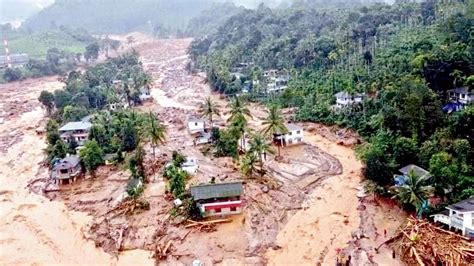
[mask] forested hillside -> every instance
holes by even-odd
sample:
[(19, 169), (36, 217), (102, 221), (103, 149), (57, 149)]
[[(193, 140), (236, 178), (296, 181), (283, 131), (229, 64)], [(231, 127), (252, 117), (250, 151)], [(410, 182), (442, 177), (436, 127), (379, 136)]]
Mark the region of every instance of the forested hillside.
[(104, 0), (99, 1), (91, 0), (56, 0), (54, 4), (46, 8), (26, 21), (24, 27), (34, 30), (40, 30), (51, 29), (62, 25), (74, 28), (84, 28), (89, 31), (95, 33), (124, 33), (136, 30), (141, 30), (151, 32), (154, 27), (161, 27), (174, 30), (180, 29), (184, 29), (189, 19), (197, 15), (213, 2), (210, 0), (180, 0), (168, 1), (164, 0), (152, 1), (144, 1), (140, 0), (126, 1)]
[[(324, 9), (303, 1), (289, 9), (271, 9), (261, 6), (255, 10), (245, 10), (228, 19), (214, 34), (193, 42), (189, 52), (193, 61), (192, 67), (206, 70), (209, 81), (216, 90), (228, 94), (240, 93), (242, 80), (236, 79), (232, 72), (241, 71), (250, 80), (260, 80), (265, 69), (288, 69), (292, 76), (286, 91), (271, 97), (262, 91), (261, 83), (255, 84), (249, 94), (250, 98), (278, 104), (282, 107), (296, 107), (295, 119), (302, 121), (312, 121), (352, 128), (365, 138), (366, 143), (359, 147), (359, 155), (366, 164), (365, 175), (382, 187), (388, 188), (392, 183), (392, 178), (399, 168), (409, 164), (416, 164), (430, 171), (434, 177), (429, 181), (436, 189), (437, 195), (452, 201), (474, 196), (474, 109), (472, 105), (460, 111), (447, 114), (443, 112), (443, 104), (448, 103), (447, 90), (462, 86), (472, 91), (474, 84), (474, 30), (474, 1), (430, 1), (418, 3), (403, 1), (394, 5), (378, 4), (368, 6), (350, 7), (325, 5)], [(350, 95), (364, 95), (363, 101), (346, 108), (336, 110), (333, 106), (336, 92), (346, 92)]]

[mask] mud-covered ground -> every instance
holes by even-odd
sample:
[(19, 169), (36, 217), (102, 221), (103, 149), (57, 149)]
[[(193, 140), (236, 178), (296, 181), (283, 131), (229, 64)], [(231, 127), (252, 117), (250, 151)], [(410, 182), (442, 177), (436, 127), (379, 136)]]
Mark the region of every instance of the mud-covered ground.
[[(390, 258), (388, 249), (376, 255), (372, 248), (384, 239), (383, 230), (392, 231), (401, 223), (400, 212), (393, 208), (389, 211), (385, 206), (359, 201), (356, 195), (360, 180), (361, 165), (349, 146), (355, 142), (353, 136), (346, 138), (338, 131), (313, 124), (300, 124), (306, 129), (305, 136), (306, 144), (282, 149), (283, 161), (276, 162), (270, 155), (267, 162), (270, 175), (265, 179), (246, 179), (239, 173), (237, 165), (230, 158), (214, 158), (201, 152), (199, 147), (195, 147), (185, 127), (186, 117), (196, 114), (198, 105), (209, 95), (224, 107), (227, 103), (220, 95), (212, 93), (202, 74), (192, 75), (186, 71), (187, 56), (185, 52), (191, 40), (154, 40), (137, 35), (135, 49), (140, 53), (144, 66), (154, 77), (153, 102), (139, 108), (144, 111), (155, 111), (168, 128), (166, 144), (157, 149), (157, 165), (165, 163), (173, 150), (179, 150), (186, 155), (198, 158), (200, 170), (187, 184), (208, 183), (213, 176), (218, 181), (243, 180), (245, 209), (242, 215), (234, 216), (232, 222), (218, 225), (213, 232), (204, 232), (194, 229), (184, 228), (182, 219), (171, 216), (172, 203), (165, 193), (165, 183), (158, 171), (147, 185), (143, 198), (150, 203), (150, 210), (128, 215), (115, 208), (130, 174), (121, 168), (101, 167), (96, 179), (88, 178), (64, 187), (60, 192), (47, 193), (46, 198), (33, 195), (39, 201), (34, 203), (45, 213), (45, 217), (29, 216), (29, 209), (20, 208), (20, 203), (6, 199), (2, 203), (9, 202), (8, 223), (1, 226), (16, 234), (12, 224), (22, 220), (16, 214), (35, 222), (42, 228), (48, 228), (48, 212), (65, 214), (56, 218), (58, 226), (48, 231), (46, 242), (55, 244), (38, 251), (48, 255), (59, 249), (61, 253), (55, 256), (45, 256), (44, 260), (35, 260), (33, 256), (25, 258), (9, 258), (8, 262), (67, 262), (72, 251), (64, 246), (76, 240), (79, 245), (77, 255), (70, 258), (71, 262), (81, 262), (79, 254), (91, 253), (94, 263), (152, 263), (151, 254), (171, 242), (169, 255), (160, 262), (189, 264), (196, 258), (208, 264), (268, 264), (272, 265), (334, 263), (337, 249), (343, 249), (357, 261), (390, 264), (399, 263)], [(22, 165), (29, 169), (25, 177), (12, 192), (30, 195), (24, 185), (29, 180), (46, 176), (48, 172), (36, 164), (42, 160), (43, 139), (35, 135), (34, 128), (42, 120), (42, 112), (36, 99), (40, 89), (36, 88), (28, 98), (14, 97), (36, 108), (36, 113), (27, 113), (33, 119), (23, 124), (10, 124), (9, 128), (15, 128), (38, 145), (28, 150), (24, 145), (10, 140), (9, 157), (24, 152), (30, 153), (29, 164), (8, 160), (9, 165)], [(251, 127), (257, 131), (265, 114), (261, 106), (253, 104)], [(32, 245), (23, 240), (2, 240), (12, 250), (16, 247), (27, 248)], [(361, 229), (366, 237), (359, 240), (353, 240), (352, 234)], [(227, 116), (223, 113), (216, 123), (224, 124)], [(10, 132), (3, 131), (1, 143), (9, 143), (3, 140)], [(147, 160), (151, 161), (151, 148), (146, 146), (148, 153)], [(37, 239), (42, 242), (44, 233), (39, 232)], [(15, 96), (16, 89), (4, 91)], [(74, 215), (81, 215), (80, 223)], [(1, 193), (2, 198), (10, 192)], [(5, 254), (0, 257), (4, 262)]]

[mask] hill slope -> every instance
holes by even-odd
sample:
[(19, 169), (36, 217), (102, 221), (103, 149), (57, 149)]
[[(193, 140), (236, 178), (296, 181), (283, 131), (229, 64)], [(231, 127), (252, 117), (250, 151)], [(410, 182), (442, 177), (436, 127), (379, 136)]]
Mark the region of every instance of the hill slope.
[(184, 29), (189, 19), (196, 16), (203, 10), (210, 6), (213, 0), (176, 0), (172, 1), (162, 0), (151, 1), (139, 0), (122, 1), (110, 0), (103, 0), (99, 1), (91, 0), (57, 0), (54, 4), (44, 9), (26, 21), (24, 27), (34, 30), (45, 30), (63, 26), (74, 28), (83, 28), (93, 33), (123, 33), (133, 31), (139, 29), (152, 32), (152, 28), (158, 26), (172, 29), (173, 30)]

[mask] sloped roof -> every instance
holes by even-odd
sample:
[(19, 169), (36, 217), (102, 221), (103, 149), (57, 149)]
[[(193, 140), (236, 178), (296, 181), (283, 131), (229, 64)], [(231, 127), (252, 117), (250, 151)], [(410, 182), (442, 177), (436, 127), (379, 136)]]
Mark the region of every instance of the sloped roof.
[(414, 171), (416, 175), (420, 176), (421, 177), (425, 176), (426, 177), (430, 177), (431, 175), (428, 171), (416, 165), (412, 164), (410, 164), (398, 170), (403, 174), (407, 176), (410, 171)]
[(192, 196), (193, 196), (194, 200), (210, 199), (217, 198), (221, 198), (239, 196), (242, 194), (243, 189), (242, 182), (233, 182), (229, 183), (208, 184), (193, 186), (190, 188)]
[(471, 89), (470, 91), (467, 87), (460, 87), (456, 88), (453, 89), (447, 91), (449, 92), (452, 92), (460, 94), (467, 94), (471, 93)]
[(59, 161), (54, 165), (53, 169), (68, 169), (73, 168), (80, 164), (81, 160), (79, 156), (75, 155), (71, 155), (64, 158)]
[(447, 208), (450, 209), (461, 212), (470, 212), (474, 211), (474, 197), (471, 197), (471, 198), (464, 200), (454, 204), (448, 206)]
[(286, 129), (287, 127), (288, 131), (294, 131), (300, 130), (304, 129), (300, 126), (296, 124), (290, 123), (288, 124), (286, 124)]
[(87, 130), (91, 128), (92, 126), (93, 125), (89, 122), (80, 121), (78, 122), (69, 122), (59, 129), (59, 131), (65, 131), (82, 130)]
[(204, 124), (205, 120), (204, 119), (193, 117), (189, 117), (188, 119), (188, 123), (193, 122), (203, 122)]

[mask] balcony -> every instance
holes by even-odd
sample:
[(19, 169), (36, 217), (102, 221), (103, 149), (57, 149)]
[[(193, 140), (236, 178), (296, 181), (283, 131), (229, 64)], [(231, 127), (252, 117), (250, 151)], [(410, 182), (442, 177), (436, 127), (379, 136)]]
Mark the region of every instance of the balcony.
[(452, 215), (451, 217), (450, 215), (451, 225), (452, 226), (456, 228), (462, 229), (463, 227), (463, 218), (458, 216), (459, 215)]

